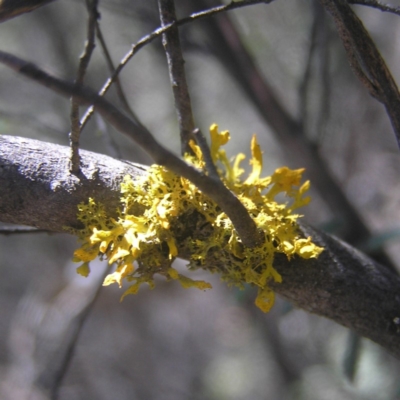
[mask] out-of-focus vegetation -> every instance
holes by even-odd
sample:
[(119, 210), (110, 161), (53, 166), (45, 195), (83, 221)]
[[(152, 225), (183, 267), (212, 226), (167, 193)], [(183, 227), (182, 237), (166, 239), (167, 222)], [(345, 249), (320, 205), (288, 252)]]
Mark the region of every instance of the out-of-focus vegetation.
[[(253, 306), (255, 292), (230, 290), (212, 276), (212, 291), (182, 290), (179, 284), (158, 282), (156, 291), (143, 289), (120, 304), (118, 289), (102, 288), (85, 318), (80, 313), (93, 300), (105, 271), (105, 265), (99, 262), (86, 280), (75, 274), (75, 266), (71, 261), (76, 239), (67, 235), (25, 234), (0, 237), (0, 310), (0, 398), (5, 399), (48, 399), (48, 391), (57, 392), (60, 400), (97, 399), (211, 399), (297, 399), (314, 400), (353, 399), (383, 400), (400, 398), (399, 363), (366, 339), (359, 342), (343, 327), (293, 308), (281, 299), (270, 314), (264, 315)], [(372, 98), (353, 75), (329, 15), (314, 1), (277, 0), (271, 4), (246, 7), (228, 14), (261, 74), (288, 113), (301, 123), (308, 140), (315, 146), (342, 189), (374, 234), (369, 241), (357, 244), (368, 250), (380, 245), (391, 256), (395, 265), (400, 266), (400, 171), (399, 150), (383, 107)], [(213, 121), (231, 132), (232, 139), (227, 150), (228, 154), (247, 151), (250, 135), (256, 132), (264, 150), (265, 174), (284, 164), (297, 168), (304, 166), (296, 164), (239, 83), (238, 70), (227, 64), (223, 48), (212, 38), (210, 23), (205, 20), (186, 25), (180, 31), (196, 122), (205, 132)], [(86, 36), (87, 13), (84, 1), (59, 0), (33, 12), (0, 24), (0, 48), (37, 64), (58, 76), (73, 81)], [(33, 138), (67, 145), (70, 127), (68, 101), (0, 66), (0, 133)], [(177, 153), (181, 147), (164, 53), (160, 40), (147, 46), (134, 56), (121, 75), (121, 83), (130, 104), (142, 121), (161, 142)], [(101, 14), (100, 26), (115, 64), (119, 62), (131, 45), (160, 25), (156, 1), (101, 0), (99, 6)], [(398, 39), (400, 35), (400, 17), (356, 5), (356, 11), (373, 37), (396, 80), (400, 82)], [(151, 162), (137, 146), (116, 132), (99, 117), (94, 117), (82, 134), (80, 147), (141, 163)], [(342, 223), (315, 189), (306, 217), (310, 223), (338, 233)], [(84, 82), (97, 90), (110, 75), (98, 44)], [(176, 1), (179, 17), (218, 3), (214, 1)], [(68, 349), (80, 320), (84, 321), (73, 353)], [(62, 368), (65, 353), (72, 353), (71, 362), (64, 374)], [(113, 89), (107, 97), (118, 105), (119, 99)], [(185, 263), (180, 260), (175, 268), (183, 270)]]

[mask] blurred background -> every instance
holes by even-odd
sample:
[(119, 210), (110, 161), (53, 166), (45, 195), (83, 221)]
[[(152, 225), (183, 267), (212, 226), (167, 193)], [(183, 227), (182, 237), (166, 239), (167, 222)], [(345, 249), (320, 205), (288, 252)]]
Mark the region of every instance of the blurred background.
[[(196, 275), (213, 283), (212, 291), (183, 290), (177, 282), (167, 283), (160, 279), (154, 291), (143, 289), (119, 303), (121, 292), (117, 287), (100, 288), (107, 265), (96, 262), (88, 279), (77, 275), (71, 259), (77, 240), (66, 234), (29, 234), (0, 235), (0, 398), (6, 400), (156, 399), (269, 400), (400, 399), (400, 363), (378, 346), (332, 322), (293, 308), (281, 298), (267, 316), (253, 306), (255, 294), (252, 288), (240, 291), (226, 287), (216, 276)], [(311, 179), (313, 202), (304, 211), (307, 222), (339, 236), (398, 271), (400, 267), (400, 154), (384, 107), (371, 98), (352, 73), (331, 19), (316, 1), (277, 0), (272, 3), (248, 7), (183, 26), (180, 30), (196, 123), (205, 133), (213, 122), (232, 133), (227, 154), (248, 153), (251, 135), (256, 132), (264, 154), (265, 175), (282, 165), (307, 168), (307, 178)], [(0, 24), (0, 48), (32, 62), (60, 77), (73, 81), (86, 37), (88, 14), (84, 0), (58, 0), (40, 9)], [(70, 102), (0, 66), (0, 133), (68, 145)], [(178, 154), (181, 147), (165, 57), (160, 38), (139, 51), (124, 69), (119, 79), (130, 106), (158, 140)], [(135, 43), (160, 25), (156, 0), (99, 0), (100, 28), (115, 66)], [(355, 6), (396, 79), (400, 83), (400, 17), (365, 7)], [(81, 135), (82, 148), (149, 165), (151, 161), (141, 150), (98, 117), (94, 116)], [(110, 74), (101, 46), (97, 44), (84, 82), (98, 91)], [(179, 18), (221, 3), (209, 0), (175, 1)], [(114, 88), (106, 97), (122, 108), (122, 104)], [(185, 261), (177, 261), (177, 268), (185, 269)]]

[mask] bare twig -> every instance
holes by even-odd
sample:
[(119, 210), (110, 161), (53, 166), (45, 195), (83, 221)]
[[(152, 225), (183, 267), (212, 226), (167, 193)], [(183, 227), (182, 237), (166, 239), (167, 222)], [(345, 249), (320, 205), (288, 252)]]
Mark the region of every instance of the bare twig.
[(400, 16), (400, 7), (396, 7), (382, 3), (378, 1), (374, 0), (348, 0), (349, 5), (350, 4), (361, 5), (367, 6), (378, 9), (383, 12), (387, 12), (395, 14)]
[(0, 3), (0, 22), (2, 22), (14, 17), (15, 17), (24, 13), (30, 12), (55, 0), (2, 0)]
[(375, 98), (384, 105), (391, 122), (399, 146), (400, 148), (400, 94), (396, 84), (384, 60), (380, 54), (369, 34), (363, 25), (361, 21), (353, 11), (346, 0), (320, 0), (322, 4), (332, 16), (345, 49), (352, 69), (354, 73), (371, 94)]
[[(99, 16), (97, 9), (98, 0), (86, 0), (86, 3), (89, 15), (88, 19), (87, 34), (87, 38), (84, 51), (80, 58), (79, 65), (75, 82), (78, 85), (82, 85), (95, 45), (95, 36), (96, 22)], [(75, 174), (79, 174), (80, 170), (79, 141), (81, 129), (79, 118), (79, 104), (73, 95), (71, 98), (71, 109), (70, 113), (71, 125), (71, 131), (69, 135), (69, 138), (71, 150), (71, 166), (70, 171)]]
[(256, 247), (260, 242), (261, 236), (254, 221), (249, 215), (246, 209), (234, 194), (227, 189), (221, 181), (205, 175), (176, 156), (158, 143), (148, 130), (130, 119), (113, 105), (90, 89), (58, 79), (48, 74), (34, 65), (5, 52), (0, 52), (0, 62), (6, 65), (15, 71), (43, 85), (65, 97), (73, 96), (83, 105), (94, 105), (95, 109), (115, 128), (129, 137), (139, 145), (153, 158), (154, 162), (165, 167), (178, 175), (188, 179), (193, 183), (205, 194), (218, 204), (231, 220), (243, 243), (249, 247)]
[[(169, 31), (163, 34), (163, 44), (168, 62), (169, 74), (173, 92), (180, 133), (181, 143), (181, 151), (182, 155), (191, 151), (189, 144), (190, 138), (195, 127), (191, 101), (187, 84), (183, 56), (180, 43), (178, 27), (174, 25)], [(159, 10), (161, 25), (163, 27), (176, 22), (176, 17), (174, 0), (158, 0)]]

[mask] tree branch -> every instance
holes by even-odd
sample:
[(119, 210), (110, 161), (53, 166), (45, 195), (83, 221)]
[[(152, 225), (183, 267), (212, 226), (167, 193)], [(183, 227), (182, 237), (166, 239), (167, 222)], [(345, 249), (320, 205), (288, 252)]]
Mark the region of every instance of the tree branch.
[(354, 248), (334, 237), (316, 230), (308, 226), (302, 225), (302, 231), (307, 236), (312, 236), (314, 243), (324, 247), (324, 252), (315, 260), (306, 260), (295, 257), (289, 263), (285, 257), (279, 257), (276, 261), (276, 268), (282, 276), (282, 284), (272, 284), (274, 290), (296, 306), (308, 311), (328, 318), (355, 331), (360, 335), (368, 338), (380, 344), (400, 359), (400, 277), (393, 271), (375, 262)]
[[(275, 266), (284, 279), (282, 283), (273, 285), (275, 291), (299, 307), (311, 312), (331, 319), (380, 344), (394, 355), (400, 358), (400, 278), (394, 273), (337, 239), (302, 224), (301, 228), (305, 236), (312, 236), (314, 241), (326, 250), (315, 260), (306, 260), (295, 257), (289, 261), (284, 255), (276, 258)], [(109, 212), (114, 213), (119, 201), (119, 184), (125, 174), (137, 175), (145, 173), (146, 169), (141, 166), (118, 161), (106, 156), (85, 151), (81, 151), (82, 163), (82, 176), (80, 180), (68, 172), (69, 149), (58, 145), (15, 137), (0, 136), (0, 221), (28, 225), (57, 232), (62, 232), (65, 226), (79, 227), (76, 217), (77, 204), (90, 196), (103, 203)], [(215, 267), (222, 267), (218, 255), (210, 249), (206, 264)], [(178, 255), (183, 258), (190, 256), (189, 250), (181, 247)], [(195, 239), (200, 232), (181, 232)]]
[(378, 1), (374, 0), (349, 0), (348, 3), (351, 4), (369, 6), (367, 7), (375, 8), (383, 12), (387, 12), (392, 13), (396, 15), (400, 15), (400, 7), (395, 7), (390, 5), (384, 4)]
[(145, 172), (145, 168), (139, 168), (104, 155), (99, 155), (82, 150), (81, 175), (78, 177), (69, 173), (69, 159), (70, 155), (68, 147), (54, 145), (44, 142), (17, 137), (11, 137), (0, 135), (0, 218), (1, 222), (32, 226), (42, 230), (57, 232), (63, 232), (65, 227), (79, 228), (80, 225), (76, 217), (78, 203), (86, 202), (90, 196), (107, 205), (110, 212), (114, 214), (119, 204), (120, 184), (124, 176), (128, 174), (134, 176)]

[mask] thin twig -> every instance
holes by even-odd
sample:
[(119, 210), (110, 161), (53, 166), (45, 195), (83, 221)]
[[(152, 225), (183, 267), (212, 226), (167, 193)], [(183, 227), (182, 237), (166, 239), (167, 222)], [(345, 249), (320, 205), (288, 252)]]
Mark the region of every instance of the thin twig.
[[(97, 9), (98, 0), (86, 0), (86, 3), (89, 15), (88, 19), (87, 34), (87, 38), (84, 51), (80, 58), (77, 74), (75, 82), (78, 85), (82, 85), (95, 45), (95, 38), (96, 22), (99, 16)], [(71, 150), (71, 165), (70, 169), (71, 173), (76, 174), (80, 172), (79, 142), (81, 129), (79, 118), (79, 105), (77, 100), (72, 95), (71, 100), (71, 109), (70, 113), (71, 127), (71, 131), (69, 134), (69, 138)]]
[(350, 4), (361, 5), (367, 6), (378, 9), (383, 12), (387, 12), (395, 14), (400, 16), (400, 7), (396, 7), (382, 3), (378, 1), (374, 0), (348, 0), (349, 5)]
[[(178, 27), (174, 25), (169, 31), (163, 34), (162, 39), (168, 63), (169, 74), (173, 92), (180, 133), (181, 145), (181, 151), (182, 155), (191, 151), (189, 144), (190, 139), (195, 126), (189, 91), (186, 79), (183, 56), (180, 43)], [(172, 23), (176, 22), (176, 16), (174, 0), (158, 0), (160, 19), (162, 28)]]
[(0, 51), (0, 62), (17, 72), (54, 91), (65, 97), (74, 96), (82, 105), (94, 105), (96, 111), (116, 129), (123, 133), (133, 140), (147, 152), (157, 164), (165, 167), (176, 174), (185, 177), (193, 183), (205, 194), (218, 204), (231, 220), (244, 245), (248, 247), (256, 247), (260, 242), (261, 236), (254, 221), (249, 215), (246, 209), (234, 194), (228, 190), (220, 180), (214, 179), (206, 175), (194, 168), (162, 146), (156, 140), (146, 128), (138, 124), (120, 111), (112, 104), (92, 90), (51, 76), (33, 64), (16, 57), (8, 53)]
[[(211, 17), (220, 13), (225, 12), (252, 5), (259, 4), (268, 4), (275, 0), (242, 0), (244, 1), (232, 2), (227, 5), (214, 7), (206, 10), (191, 14), (190, 16), (183, 18), (174, 22), (158, 28), (138, 41), (136, 44), (132, 45), (130, 51), (124, 56), (115, 70), (111, 77), (108, 78), (99, 92), (99, 96), (104, 96), (127, 64), (136, 53), (145, 46), (169, 31), (174, 28), (202, 19)], [(81, 120), (81, 128), (82, 130), (93, 114), (93, 107), (89, 107)]]
[(61, 362), (56, 371), (53, 371), (53, 380), (50, 386), (50, 398), (53, 400), (58, 400), (60, 388), (70, 367), (76, 348), (77, 344), (85, 322), (90, 315), (96, 302), (100, 295), (104, 279), (109, 272), (107, 268), (98, 283), (96, 289), (84, 308), (81, 311), (74, 319), (73, 330), (68, 338), (68, 343), (63, 353)]

